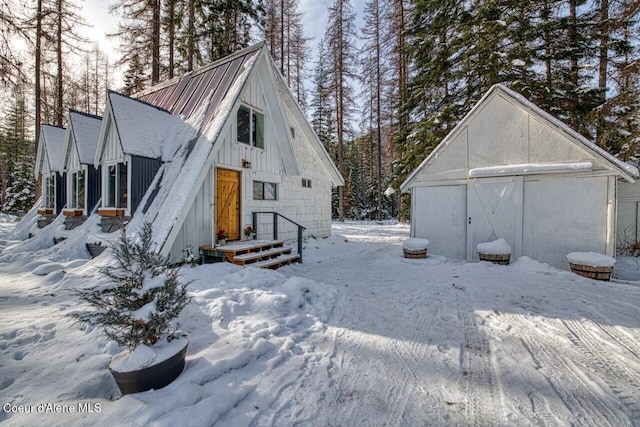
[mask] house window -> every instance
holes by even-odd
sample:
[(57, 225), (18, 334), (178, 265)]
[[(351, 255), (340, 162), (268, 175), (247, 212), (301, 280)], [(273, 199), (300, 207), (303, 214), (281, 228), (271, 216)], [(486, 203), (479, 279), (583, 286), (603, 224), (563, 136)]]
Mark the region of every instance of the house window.
[(242, 105), (239, 107), (237, 115), (237, 140), (242, 143), (259, 148), (264, 148), (264, 115), (261, 113)]
[(118, 164), (109, 165), (106, 169), (107, 176), (106, 183), (106, 203), (105, 207), (122, 208), (127, 208), (127, 167), (126, 163), (116, 163)]
[(312, 183), (311, 179), (302, 178), (302, 187), (305, 188), (312, 188)]
[(43, 207), (48, 208), (55, 208), (55, 174), (52, 174), (44, 178), (44, 200)]
[(277, 200), (277, 185), (274, 183), (270, 183), (257, 181), (253, 181), (253, 196), (254, 200)]
[(79, 172), (75, 172), (71, 174), (71, 180), (70, 203), (70, 207), (74, 209), (85, 209), (85, 174), (83, 170)]
[(295, 139), (295, 127), (290, 127), (290, 128), (292, 139)]

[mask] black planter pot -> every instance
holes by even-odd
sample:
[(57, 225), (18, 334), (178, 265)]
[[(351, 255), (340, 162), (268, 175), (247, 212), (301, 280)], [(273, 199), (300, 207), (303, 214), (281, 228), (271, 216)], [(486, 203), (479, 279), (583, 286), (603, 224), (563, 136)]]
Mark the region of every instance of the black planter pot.
[(189, 343), (186, 339), (185, 345), (177, 354), (159, 363), (140, 370), (129, 372), (117, 372), (110, 368), (110, 370), (119, 388), (123, 395), (135, 393), (164, 387), (174, 381), (180, 375), (184, 368), (187, 349)]

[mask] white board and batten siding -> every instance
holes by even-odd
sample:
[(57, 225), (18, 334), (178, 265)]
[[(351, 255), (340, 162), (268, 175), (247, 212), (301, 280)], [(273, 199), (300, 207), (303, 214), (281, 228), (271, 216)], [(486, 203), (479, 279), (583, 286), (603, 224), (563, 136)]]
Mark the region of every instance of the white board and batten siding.
[[(427, 238), (430, 242), (430, 252), (458, 259), (478, 260), (477, 244), (503, 238), (512, 246), (512, 259), (528, 256), (556, 267), (567, 269), (566, 254), (573, 251), (591, 251), (614, 256), (616, 243), (616, 192), (621, 173), (609, 161), (559, 128), (557, 124), (503, 91), (494, 89), (492, 93), (478, 104), (445, 139), (402, 186), (412, 191), (412, 237)], [(628, 210), (637, 209), (640, 195), (630, 195)]]
[[(216, 163), (217, 167), (241, 171), (241, 230), (252, 223), (252, 211), (276, 211), (307, 228), (305, 234), (321, 237), (330, 235), (331, 201), (331, 182), (318, 160), (310, 144), (292, 119), (286, 107), (277, 99), (270, 101), (265, 98), (270, 96), (275, 98), (275, 88), (262, 86), (272, 83), (270, 79), (259, 78), (260, 73), (253, 73), (248, 80), (224, 130), (217, 143), (221, 143), (217, 152)], [(265, 136), (264, 149), (253, 147), (237, 142), (236, 129), (236, 112), (240, 105), (245, 105), (264, 113), (265, 125)], [(277, 200), (253, 200), (253, 184), (254, 180), (277, 184)], [(279, 225), (281, 239), (292, 240), (297, 238), (297, 229), (282, 220)], [(283, 158), (288, 155), (294, 155), (300, 175), (289, 175)], [(257, 230), (265, 238), (271, 231), (271, 218), (263, 214), (258, 221), (263, 224), (263, 230)], [(311, 180), (311, 188), (302, 188), (302, 178)], [(243, 158), (251, 163), (251, 168), (241, 168)], [(286, 153), (287, 147), (292, 147), (292, 152)]]
[(622, 182), (618, 184), (617, 224), (616, 229), (617, 239), (619, 248), (623, 248), (630, 245), (640, 243), (640, 182), (633, 183)]
[(125, 161), (125, 156), (122, 150), (122, 146), (116, 129), (114, 125), (111, 115), (105, 114), (107, 121), (104, 128), (107, 139), (103, 147), (102, 153), (99, 153), (100, 161), (105, 164), (109, 163), (113, 163), (121, 161)]
[(193, 242), (199, 242), (200, 245), (213, 245), (214, 241), (212, 232), (214, 212), (213, 208), (214, 192), (213, 188), (214, 182), (214, 176), (213, 168), (210, 168), (202, 184), (199, 189), (194, 201), (190, 208), (177, 236), (172, 246), (170, 254), (171, 258), (175, 260), (181, 260), (185, 258), (185, 250), (191, 246), (192, 253), (197, 256), (200, 248), (194, 247)]
[[(181, 259), (185, 248), (193, 241), (213, 243), (215, 231), (216, 170), (220, 168), (240, 172), (241, 187), (240, 192), (240, 231), (252, 223), (252, 212), (275, 211), (306, 227), (305, 236), (325, 237), (331, 234), (331, 181), (310, 143), (300, 129), (285, 105), (277, 98), (274, 87), (263, 87), (272, 84), (269, 78), (260, 78), (259, 73), (254, 72), (249, 77), (233, 109), (215, 142), (214, 164), (210, 167), (175, 241), (172, 246), (171, 254), (174, 259)], [(237, 142), (237, 112), (241, 104), (264, 114), (264, 149)], [(253, 200), (253, 184), (255, 180), (277, 185), (277, 200)], [(286, 221), (279, 220), (279, 238), (285, 240), (297, 240), (297, 228)], [(272, 215), (260, 215), (258, 238), (272, 238)], [(311, 180), (311, 188), (302, 188), (302, 178)], [(243, 160), (251, 163), (251, 168), (242, 168)]]
[(74, 139), (71, 132), (67, 132), (67, 138), (70, 140), (66, 142), (67, 151), (65, 154), (64, 161), (62, 166), (62, 170), (71, 173), (79, 171), (83, 169), (80, 163), (78, 153)]

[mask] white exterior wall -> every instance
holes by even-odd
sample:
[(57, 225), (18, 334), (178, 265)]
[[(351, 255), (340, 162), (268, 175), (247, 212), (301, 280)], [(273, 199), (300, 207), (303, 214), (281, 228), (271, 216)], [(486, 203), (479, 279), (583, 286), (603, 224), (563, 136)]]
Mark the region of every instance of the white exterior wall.
[[(278, 101), (281, 110), (275, 113), (268, 110), (262, 83), (270, 84), (271, 80), (267, 78), (259, 78), (257, 73), (253, 73), (249, 78), (240, 97), (215, 143), (217, 147), (214, 162), (207, 175), (172, 247), (171, 253), (174, 259), (181, 259), (185, 248), (190, 245), (213, 244), (215, 225), (213, 221), (216, 210), (215, 184), (216, 168), (239, 171), (241, 178), (240, 196), (241, 200), (241, 211), (240, 232), (252, 223), (252, 211), (276, 211), (305, 227), (305, 236), (325, 237), (331, 234), (331, 181), (308, 140), (296, 125), (284, 106)], [(240, 105), (245, 105), (264, 114), (265, 134), (264, 149), (237, 142), (236, 132), (237, 112)], [(291, 135), (291, 126), (295, 128), (295, 137), (292, 141), (293, 150), (301, 175), (287, 175), (276, 135)], [(277, 183), (277, 201), (253, 200), (253, 181)], [(259, 215), (258, 238), (272, 239), (272, 215)], [(297, 228), (287, 221), (279, 219), (279, 239), (297, 240)], [(284, 113), (287, 130), (277, 129), (276, 114)], [(302, 178), (311, 180), (312, 188), (302, 188)], [(251, 162), (251, 168), (242, 168), (243, 160)]]
[(523, 254), (558, 268), (569, 269), (566, 254), (577, 251), (584, 252), (592, 251), (613, 256), (613, 248), (609, 247), (607, 226), (609, 218), (608, 207), (608, 177), (592, 177), (576, 178), (568, 176), (533, 176), (527, 178), (524, 183)]
[[(271, 80), (259, 79), (255, 73), (249, 79), (231, 116), (228, 124), (221, 135), (220, 148), (217, 153), (216, 166), (241, 171), (241, 231), (252, 222), (252, 211), (275, 211), (306, 227), (305, 235), (312, 235), (322, 237), (330, 235), (331, 225), (331, 204), (331, 183), (307, 140), (300, 129), (295, 130), (295, 137), (292, 141), (295, 155), (302, 175), (286, 176), (281, 154), (275, 139), (277, 132), (273, 114), (281, 114), (267, 110), (262, 84)], [(236, 142), (236, 115), (237, 109), (242, 103), (263, 112), (265, 116), (265, 148), (261, 149)], [(253, 181), (276, 183), (278, 193), (275, 201), (253, 199)], [(286, 221), (280, 220), (279, 225), (279, 239), (292, 240), (297, 238), (297, 228)], [(259, 221), (263, 226), (257, 230), (259, 238), (272, 238), (271, 218), (266, 215), (259, 215)], [(302, 178), (311, 179), (313, 188), (302, 188)], [(241, 167), (243, 158), (251, 163), (251, 169), (245, 169)], [(287, 127), (295, 126), (285, 109)], [(286, 133), (291, 138), (290, 129), (286, 129)]]
[(616, 228), (617, 244), (620, 249), (626, 245), (640, 243), (640, 183), (618, 182), (618, 189), (617, 222)]
[(428, 250), (430, 254), (444, 255), (456, 259), (466, 259), (466, 211), (467, 188), (466, 184), (452, 183), (454, 185), (441, 185), (413, 187), (412, 196), (411, 236), (426, 238), (430, 242)]
[(213, 183), (212, 172), (213, 168), (210, 168), (204, 181), (198, 192), (194, 201), (173, 244), (170, 255), (172, 259), (178, 261), (183, 259), (185, 255), (184, 250), (190, 246), (194, 255), (198, 255), (199, 246), (206, 245), (213, 245), (213, 237), (212, 233), (213, 225), (213, 198), (214, 192), (212, 188)]
[[(616, 192), (618, 175), (602, 159), (587, 151), (549, 123), (498, 92), (453, 133), (446, 138), (446, 143), (412, 182), (412, 236), (430, 239), (429, 252), (459, 259), (477, 260), (476, 246), (481, 237), (496, 238), (491, 221), (478, 216), (479, 202), (468, 193), (469, 183), (513, 180), (513, 186), (509, 190), (507, 203), (500, 207), (502, 217), (497, 215), (498, 201), (506, 195), (507, 186), (500, 188), (485, 187), (488, 199), (494, 198), (494, 205), (486, 204), (484, 208), (495, 214), (494, 221), (507, 236), (496, 236), (505, 238), (512, 247), (512, 260), (521, 255), (528, 256), (559, 268), (568, 269), (566, 254), (573, 251), (591, 251), (615, 255), (615, 234), (625, 227), (632, 227), (636, 240), (638, 235), (640, 189), (623, 183), (620, 197), (626, 202), (617, 204), (625, 211), (618, 214), (633, 220), (621, 221), (619, 215), (616, 229)], [(501, 178), (469, 178), (469, 169), (505, 165), (579, 162), (593, 162), (593, 170), (568, 173), (558, 173), (505, 176)], [(471, 215), (472, 225), (467, 224)]]
[(120, 161), (124, 161), (125, 156), (122, 151), (122, 147), (118, 135), (117, 131), (113, 123), (112, 117), (108, 115), (106, 127), (106, 132), (107, 140), (100, 157), (100, 161), (103, 163), (111, 163)]

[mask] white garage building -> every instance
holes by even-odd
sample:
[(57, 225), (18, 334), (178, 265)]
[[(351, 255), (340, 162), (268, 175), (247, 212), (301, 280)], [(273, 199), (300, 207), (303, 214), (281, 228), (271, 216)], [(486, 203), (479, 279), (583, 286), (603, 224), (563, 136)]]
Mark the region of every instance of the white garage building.
[[(618, 187), (619, 182), (633, 183), (638, 177), (638, 170), (633, 166), (621, 161), (594, 144), (520, 95), (502, 85), (494, 85), (465, 117), (403, 183), (401, 189), (412, 193), (411, 236), (430, 239), (429, 252), (459, 259), (478, 260), (476, 244), (503, 238), (512, 246), (512, 260), (522, 256), (528, 256), (556, 267), (567, 269), (566, 254), (575, 251), (592, 251), (614, 256), (616, 250)], [(629, 219), (620, 219), (621, 224), (629, 223)]]

